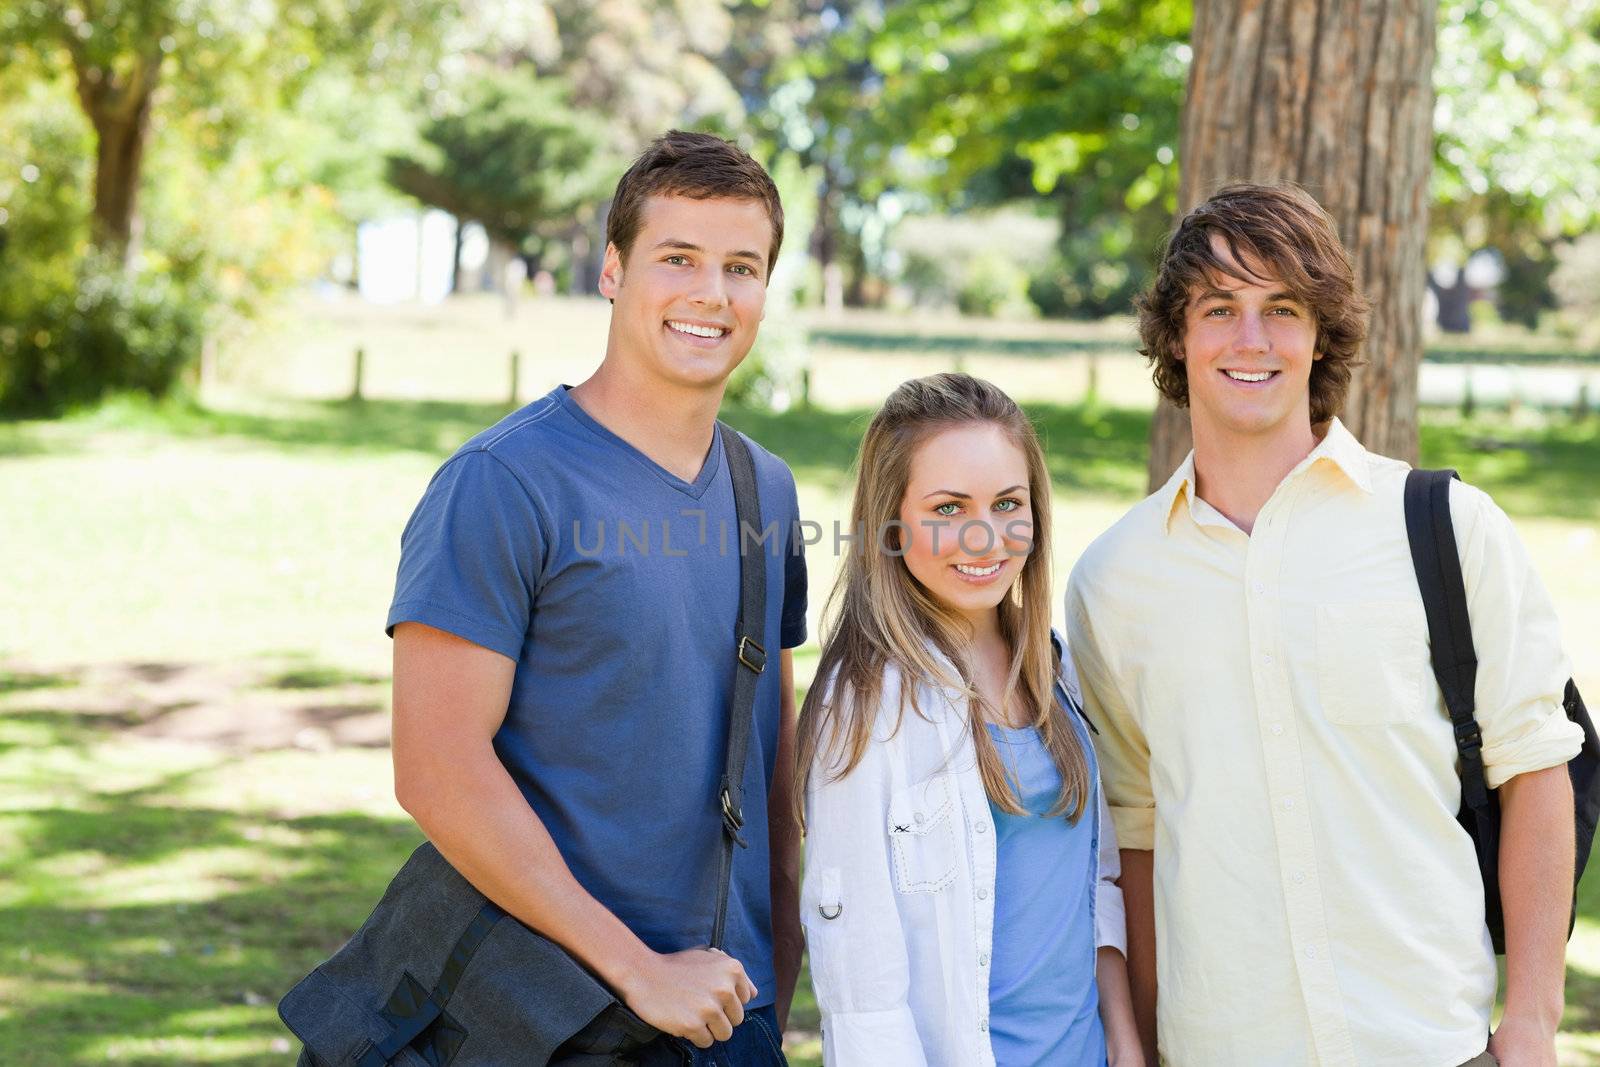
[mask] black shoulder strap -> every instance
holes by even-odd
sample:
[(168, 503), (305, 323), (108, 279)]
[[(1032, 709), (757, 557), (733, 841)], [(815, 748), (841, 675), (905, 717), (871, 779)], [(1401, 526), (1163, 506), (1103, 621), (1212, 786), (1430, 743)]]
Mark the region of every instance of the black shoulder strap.
[(1482, 736), (1475, 719), (1475, 685), (1477, 666), (1464, 583), (1449, 505), (1450, 482), (1457, 477), (1455, 470), (1413, 470), (1408, 473), (1404, 493), (1405, 518), (1411, 553), (1428, 623), (1433, 668), (1450, 714), (1460, 758), (1463, 802), (1474, 811), (1488, 807), (1488, 796), (1482, 755)]
[(759, 641), (764, 635), (767, 578), (764, 543), (757, 539), (751, 560), (746, 551), (746, 530), (757, 535), (762, 529), (754, 462), (747, 446), (737, 431), (718, 421), (718, 428), (730, 474), (739, 529), (735, 536), (740, 568), (740, 600), (737, 630), (734, 636), (735, 672), (725, 766), (718, 797), (723, 823), (720, 872), (711, 946), (720, 949), (723, 944), (734, 845), (748, 847), (739, 832), (744, 823), (742, 811), (742, 788), (757, 685), (766, 664), (766, 650)]

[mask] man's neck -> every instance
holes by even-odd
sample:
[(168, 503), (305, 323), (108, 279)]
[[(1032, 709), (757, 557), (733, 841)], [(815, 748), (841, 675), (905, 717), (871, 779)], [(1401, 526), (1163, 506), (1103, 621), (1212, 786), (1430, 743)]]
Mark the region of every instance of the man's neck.
[(569, 396), (592, 418), (675, 476), (692, 483), (700, 473), (712, 441), (715, 422), (723, 391), (721, 385), (714, 389), (691, 389), (655, 382), (638, 381), (618, 363), (607, 358), (590, 378), (569, 390)]
[(1319, 436), (1308, 422), (1286, 427), (1283, 432), (1269, 435), (1241, 435), (1194, 425), (1195, 493), (1247, 534), (1251, 533), (1261, 511), (1283, 480), (1319, 443)]

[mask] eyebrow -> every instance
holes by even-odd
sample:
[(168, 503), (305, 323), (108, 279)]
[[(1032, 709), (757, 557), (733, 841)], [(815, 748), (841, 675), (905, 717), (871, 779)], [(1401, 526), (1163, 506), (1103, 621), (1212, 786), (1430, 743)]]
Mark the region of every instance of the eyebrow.
[[(1209, 287), (1196, 293), (1191, 302), (1197, 304), (1212, 300), (1218, 300), (1230, 302), (1237, 302), (1237, 297), (1234, 291), (1213, 287)], [(1290, 302), (1298, 304), (1305, 303), (1294, 294), (1286, 290), (1279, 290), (1270, 293), (1266, 298), (1266, 302)]]
[[(944, 495), (960, 499), (971, 499), (970, 494), (948, 489), (939, 489), (925, 495), (924, 499), (939, 495)], [(1014, 493), (1028, 491), (1026, 486), (1018, 484), (1006, 488), (999, 491), (995, 496), (1003, 496)]]
[[(657, 243), (653, 249), (673, 249), (703, 253), (705, 249), (691, 242), (678, 239), (668, 238)], [(727, 258), (734, 259), (748, 259), (759, 263), (762, 259), (761, 255), (757, 252), (749, 250), (737, 250), (727, 253)]]

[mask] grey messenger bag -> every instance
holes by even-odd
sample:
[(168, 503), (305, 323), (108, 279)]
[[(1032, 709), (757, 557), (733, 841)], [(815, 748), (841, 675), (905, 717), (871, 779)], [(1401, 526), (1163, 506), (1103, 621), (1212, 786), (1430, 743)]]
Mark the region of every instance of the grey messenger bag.
[[(643, 1021), (576, 959), (480, 894), (429, 842), (417, 848), (389, 885), (375, 910), (345, 945), (292, 988), (279, 1003), (279, 1016), (305, 1047), (300, 1063), (321, 1067), (495, 1067), (551, 1064), (590, 1067), (613, 1064), (681, 1062), (674, 1042)], [(766, 600), (766, 566), (761, 549), (753, 563), (745, 559), (743, 530), (762, 529), (753, 460), (738, 432), (718, 422), (740, 522), (740, 601), (733, 668), (735, 674), (725, 766), (716, 802), (722, 814), (720, 873), (710, 946), (723, 946), (734, 845), (743, 847), (742, 784), (757, 685), (767, 659), (762, 643)]]

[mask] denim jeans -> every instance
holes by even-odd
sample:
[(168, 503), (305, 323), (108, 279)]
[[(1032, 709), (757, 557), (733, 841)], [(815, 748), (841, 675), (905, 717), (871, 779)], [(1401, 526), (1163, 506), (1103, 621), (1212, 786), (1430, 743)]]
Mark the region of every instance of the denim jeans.
[(778, 1029), (775, 1008), (770, 1005), (747, 1012), (744, 1020), (727, 1040), (718, 1042), (708, 1049), (701, 1049), (682, 1039), (674, 1038), (662, 1042), (659, 1052), (655, 1048), (640, 1061), (640, 1067), (762, 1067), (786, 1067), (787, 1062), (781, 1050), (781, 1035)]
[[(711, 1048), (701, 1049), (682, 1039), (670, 1038), (653, 1045), (638, 1062), (639, 1067), (788, 1067), (781, 1050), (781, 1036), (778, 1031), (775, 1008), (771, 1005), (749, 1012), (727, 1041), (716, 1042)], [(610, 1057), (572, 1057), (562, 1062), (615, 1063)], [(307, 1052), (302, 1052), (298, 1062), (299, 1067), (321, 1067)]]

